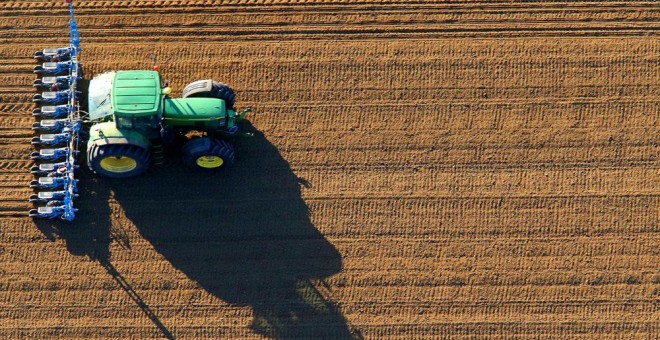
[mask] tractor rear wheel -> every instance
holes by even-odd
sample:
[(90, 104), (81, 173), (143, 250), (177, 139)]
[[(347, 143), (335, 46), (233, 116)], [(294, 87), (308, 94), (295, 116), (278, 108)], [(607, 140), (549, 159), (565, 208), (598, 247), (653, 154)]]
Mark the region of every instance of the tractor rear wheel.
[(124, 178), (136, 176), (143, 173), (149, 168), (151, 160), (151, 154), (149, 150), (135, 145), (127, 144), (113, 144), (99, 145), (93, 143), (88, 146), (87, 155), (87, 163), (89, 168), (94, 172), (105, 177), (116, 178)]
[(235, 99), (235, 94), (233, 90), (229, 85), (219, 82), (211, 80), (200, 80), (189, 84), (184, 88), (182, 98), (195, 97), (215, 98), (224, 100), (227, 109), (234, 109)]
[(190, 140), (185, 144), (182, 149), (184, 163), (192, 168), (201, 170), (210, 171), (218, 170), (226, 168), (232, 165), (235, 160), (235, 151), (233, 145), (226, 141), (207, 137), (203, 137)]

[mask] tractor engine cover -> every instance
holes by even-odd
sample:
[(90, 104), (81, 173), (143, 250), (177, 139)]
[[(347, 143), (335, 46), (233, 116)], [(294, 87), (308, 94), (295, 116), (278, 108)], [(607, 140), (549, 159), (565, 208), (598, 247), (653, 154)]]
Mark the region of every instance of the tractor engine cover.
[(176, 99), (166, 98), (164, 101), (164, 108), (163, 119), (168, 126), (198, 128), (208, 130), (215, 130), (225, 128), (227, 123), (227, 114), (226, 105), (223, 100), (212, 98), (180, 98)]

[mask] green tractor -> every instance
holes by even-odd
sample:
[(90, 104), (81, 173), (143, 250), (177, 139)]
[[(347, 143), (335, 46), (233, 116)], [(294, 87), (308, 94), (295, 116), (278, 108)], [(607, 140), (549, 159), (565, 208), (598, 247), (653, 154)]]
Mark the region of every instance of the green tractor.
[[(184, 88), (182, 98), (170, 98), (171, 89), (162, 83), (157, 64), (153, 70), (113, 71), (100, 74), (90, 81), (88, 87), (88, 112), (82, 111), (80, 103), (83, 95), (80, 35), (74, 13), (73, 0), (67, 0), (70, 15), (69, 28), (70, 45), (64, 47), (50, 48), (35, 52), (33, 58), (42, 64), (34, 67), (33, 72), (41, 76), (32, 83), (37, 92), (32, 100), (37, 106), (31, 114), (36, 119), (31, 129), (39, 135), (33, 137), (31, 143), (37, 149), (29, 155), (36, 163), (29, 171), (39, 177), (29, 183), (36, 192), (28, 200), (38, 206), (27, 214), (34, 218), (59, 218), (73, 222), (77, 210), (72, 203), (78, 195), (76, 172), (80, 145), (86, 140), (86, 159), (88, 167), (98, 175), (115, 178), (124, 178), (142, 174), (153, 164), (163, 164), (165, 151), (180, 151), (184, 162), (194, 168), (210, 171), (227, 168), (235, 161), (235, 151), (231, 141), (236, 136), (250, 134), (239, 132), (239, 123), (251, 109), (237, 113), (234, 107), (235, 96), (233, 90), (225, 84), (208, 80), (195, 81)], [(156, 55), (150, 57), (156, 64)]]
[(120, 178), (136, 176), (146, 171), (152, 163), (162, 165), (165, 149), (180, 149), (183, 162), (193, 168), (210, 171), (226, 168), (235, 161), (235, 151), (231, 139), (241, 134), (238, 124), (251, 109), (237, 113), (234, 107), (235, 93), (228, 85), (210, 80), (195, 81), (184, 88), (182, 98), (169, 98), (170, 88), (162, 84), (160, 72), (145, 70), (107, 72), (99, 75), (89, 81), (88, 100), (89, 119), (95, 123), (90, 127), (87, 145), (87, 163), (90, 169), (101, 176)]

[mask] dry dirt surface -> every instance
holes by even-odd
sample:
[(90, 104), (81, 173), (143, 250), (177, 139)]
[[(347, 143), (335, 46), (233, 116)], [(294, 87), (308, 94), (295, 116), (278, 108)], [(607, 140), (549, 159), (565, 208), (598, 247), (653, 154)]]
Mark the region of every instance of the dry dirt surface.
[(106, 70), (151, 68), (149, 54), (156, 54), (176, 96), (189, 81), (211, 78), (232, 84), (239, 96), (238, 107), (254, 107), (250, 121), (256, 137), (236, 142), (240, 158), (234, 168), (220, 175), (192, 174), (175, 161), (138, 178), (123, 181), (98, 179), (82, 168), (78, 217), (74, 223), (36, 222), (27, 217), (30, 174), (33, 51), (67, 43), (68, 15), (64, 1), (1, 1), (0, 7), (0, 338), (119, 338), (236, 339), (249, 338), (484, 339), (544, 338), (657, 339), (660, 329), (660, 38), (660, 4), (650, 1), (553, 2), (356, 0), (352, 1), (243, 0), (237, 1), (76, 1), (86, 77)]

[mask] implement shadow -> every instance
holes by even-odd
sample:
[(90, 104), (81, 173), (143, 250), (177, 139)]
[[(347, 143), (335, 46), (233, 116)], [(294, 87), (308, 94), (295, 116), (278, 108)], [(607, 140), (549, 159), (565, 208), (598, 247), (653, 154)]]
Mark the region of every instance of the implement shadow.
[(130, 248), (130, 243), (124, 235), (117, 235), (116, 230), (112, 229), (111, 216), (112, 212), (108, 202), (111, 197), (111, 187), (106, 180), (95, 176), (83, 167), (76, 172), (80, 182), (78, 186), (79, 192), (79, 197), (76, 201), (76, 206), (79, 210), (75, 222), (71, 223), (58, 220), (35, 220), (35, 225), (49, 240), (54, 241), (59, 238), (64, 239), (68, 251), (75, 256), (84, 256), (99, 263), (119, 286), (154, 324), (162, 337), (169, 339), (175, 339), (172, 333), (160, 320), (150, 307), (133, 288), (123, 275), (117, 270), (111, 261), (110, 242), (118, 242), (125, 248)]
[[(104, 191), (111, 193), (144, 238), (177, 269), (184, 273), (208, 292), (229, 303), (253, 308), (254, 318), (250, 326), (256, 333), (274, 338), (345, 339), (360, 338), (359, 331), (351, 329), (335, 305), (326, 299), (316, 288), (315, 281), (324, 279), (341, 271), (341, 255), (312, 224), (307, 206), (301, 197), (301, 185), (308, 183), (297, 177), (275, 147), (259, 132), (247, 126), (256, 136), (238, 141), (238, 153), (243, 156), (232, 169), (220, 174), (192, 173), (176, 164), (164, 167), (144, 176), (125, 180), (89, 180), (100, 192), (87, 194), (102, 196)], [(112, 238), (110, 228), (101, 224), (96, 226), (97, 232), (88, 232), (89, 245), (81, 244), (81, 238), (71, 234), (65, 237), (69, 250), (80, 255), (85, 251), (108, 258), (107, 249)], [(97, 197), (96, 202), (103, 201), (102, 197)]]

